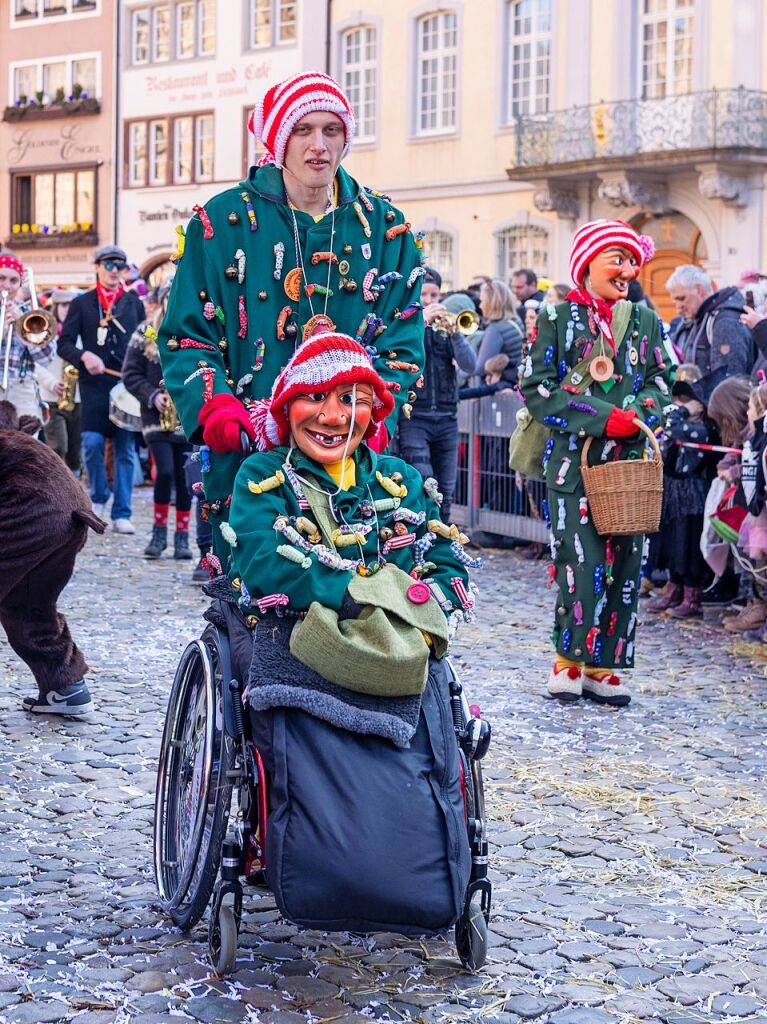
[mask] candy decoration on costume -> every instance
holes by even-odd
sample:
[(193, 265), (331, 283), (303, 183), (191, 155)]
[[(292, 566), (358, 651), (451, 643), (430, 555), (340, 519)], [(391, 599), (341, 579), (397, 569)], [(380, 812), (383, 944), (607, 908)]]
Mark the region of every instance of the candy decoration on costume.
[(288, 305), (282, 308), (278, 317), (276, 328), (277, 339), (281, 341), (285, 339), (286, 335), (285, 330), (285, 326), (288, 318), (293, 312), (292, 307)]
[[(571, 461), (568, 457), (563, 457), (556, 479), (556, 483), (560, 485), (564, 484), (566, 478), (571, 465)], [(544, 456), (545, 458), (545, 451)]]
[(287, 595), (280, 593), (267, 595), (256, 600), (256, 605), (262, 614), (268, 610), (274, 608), (287, 606), (289, 602)]
[(203, 307), (203, 315), (206, 320), (211, 321), (215, 318), (215, 312), (216, 308), (214, 303), (211, 301), (206, 301)]
[(193, 206), (193, 212), (198, 214), (201, 223), (203, 227), (203, 237), (207, 240), (211, 239), (214, 235), (214, 230), (209, 217), (203, 206), (198, 204)]
[(574, 620), (575, 624), (579, 626), (583, 625), (583, 609), (581, 601), (575, 601), (572, 608), (573, 612)]
[(334, 293), (331, 289), (319, 284), (309, 283), (305, 286), (304, 291), (307, 297), (310, 297), (315, 294), (322, 296), (332, 297)]
[(604, 592), (605, 584), (605, 570), (604, 566), (600, 564), (595, 567), (593, 576), (594, 578), (594, 591), (595, 595), (600, 595)]
[(410, 230), (410, 222), (404, 222), (400, 224), (395, 225), (385, 231), (385, 240), (392, 240), (398, 236), (405, 233)]
[(259, 372), (263, 366), (265, 351), (265, 343), (263, 339), (259, 338), (256, 343), (255, 354), (255, 361), (252, 367), (254, 372)]
[(475, 569), (480, 569), (484, 561), (480, 558), (471, 558), (463, 549), (459, 541), (455, 540), (449, 547), (454, 557), (462, 564), (468, 568)]
[(273, 248), (275, 261), (275, 265), (273, 273), (274, 279), (278, 281), (281, 279), (283, 264), (284, 264), (285, 248), (284, 243), (280, 241), (275, 244)]
[(402, 274), (396, 271), (389, 271), (377, 277), (377, 286), (382, 289), (388, 282), (402, 279)]
[(174, 250), (169, 258), (172, 263), (178, 264), (184, 255), (185, 243), (185, 228), (181, 225), (177, 225), (175, 229), (177, 236), (176, 249)]
[(575, 593), (575, 575), (573, 567), (570, 565), (566, 565), (566, 573), (568, 588), (569, 593)]
[(416, 539), (416, 535), (411, 533), (407, 533), (403, 535), (395, 536), (386, 542), (383, 547), (382, 552), (385, 555), (391, 551), (411, 546)]
[(313, 254), (311, 258), (311, 264), (315, 266), (324, 261), (333, 264), (338, 264), (338, 257), (331, 251), (321, 251)]
[(254, 494), (260, 494), (275, 489), (285, 483), (285, 475), (281, 470), (277, 470), (272, 476), (263, 479), (257, 482), (248, 479), (247, 484), (249, 491)]
[(420, 368), (416, 364), (398, 360), (386, 360), (387, 367), (394, 370), (403, 370), (413, 374), (419, 373)]
[(398, 508), (400, 504), (400, 498), (395, 497), (376, 499), (373, 503), (374, 507), (377, 512), (385, 512), (394, 510)]
[(359, 202), (355, 201), (352, 205), (360, 223), (362, 226), (365, 237), (370, 238), (372, 234), (371, 228)]
[(246, 211), (250, 226), (252, 232), (257, 230), (257, 224), (255, 212), (248, 192), (244, 191), (241, 193), (241, 197), (244, 202), (246, 207)]
[(557, 427), (563, 431), (567, 429), (568, 422), (565, 418), (553, 415), (547, 415), (549, 416), (544, 416), (543, 421), (546, 425)]
[[(362, 204), (368, 212), (373, 212), (373, 205), (368, 197), (363, 190), (359, 194), (359, 199)], [(391, 211), (387, 211), (387, 215)]]
[(223, 538), (230, 547), (235, 548), (237, 545), (237, 535), (228, 522), (221, 523), (219, 528)]
[(572, 639), (572, 633), (570, 629), (566, 628), (562, 634), (561, 641), (561, 645), (562, 649), (565, 653), (569, 651), (571, 645)]
[(280, 544), (276, 549), (278, 554), (296, 564), (305, 570), (310, 568), (312, 564), (312, 559), (308, 556), (303, 554), (297, 549), (286, 544)]
[(393, 518), (395, 522), (400, 522), (405, 523), (411, 526), (420, 526), (425, 522), (425, 511), (416, 512), (401, 506), (394, 514)]
[(586, 496), (582, 496), (579, 500), (579, 507), (580, 521), (581, 525), (586, 525), (588, 521), (588, 499)]
[(238, 298), (238, 313), (239, 327), (237, 335), (240, 339), (244, 339), (247, 335), (248, 321), (244, 295), (240, 295)]
[(576, 532), (573, 537), (573, 542), (576, 553), (578, 564), (584, 564), (585, 558), (583, 545), (579, 534)]
[(401, 499), (407, 496), (408, 490), (405, 485), (398, 484), (391, 478), (385, 476), (377, 469), (375, 475), (379, 484), (387, 493), (393, 497)]
[(563, 532), (566, 528), (566, 506), (564, 497), (557, 497), (557, 532)]
[(617, 623), (617, 611), (613, 611), (610, 616), (609, 619), (607, 631), (607, 636), (614, 636), (615, 634)]
[(178, 347), (181, 349), (195, 349), (213, 351), (215, 352), (217, 348), (215, 345), (189, 338), (184, 338), (180, 340)]
[(417, 279), (425, 274), (425, 269), (421, 266), (416, 266), (410, 273), (407, 280), (407, 286), (412, 287), (415, 283)]
[(362, 287), (363, 291), (363, 299), (367, 302), (374, 302), (377, 298), (377, 291), (372, 290), (372, 285), (377, 273), (377, 268), (372, 268), (367, 271), (363, 279), (363, 283)]
[(235, 253), (235, 258), (237, 265), (237, 280), (240, 285), (244, 282), (245, 276), (246, 257), (244, 252), (240, 247)]
[(623, 605), (631, 605), (633, 598), (633, 591), (635, 588), (635, 582), (632, 580), (626, 580), (623, 584), (621, 594)]
[(249, 373), (238, 379), (235, 389), (235, 394), (238, 396), (242, 396), (246, 387), (253, 382), (253, 373)]

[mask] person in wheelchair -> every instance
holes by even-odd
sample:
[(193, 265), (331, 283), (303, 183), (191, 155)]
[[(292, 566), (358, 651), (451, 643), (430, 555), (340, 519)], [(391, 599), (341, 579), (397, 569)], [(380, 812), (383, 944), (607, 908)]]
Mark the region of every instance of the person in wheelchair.
[[(462, 549), (468, 538), (440, 521), (437, 485), (397, 458), (375, 454), (365, 442), (394, 408), (390, 386), (375, 371), (367, 351), (357, 342), (344, 334), (326, 333), (302, 344), (275, 382), (270, 399), (260, 402), (256, 418), (258, 451), (244, 462), (236, 478), (230, 511), (228, 539), (234, 551), (229, 579), (253, 633), (254, 649), (248, 681), (248, 701), (256, 710), (274, 706), (301, 707), (339, 727), (361, 732), (376, 732), (404, 746), (413, 735), (430, 656), (442, 658), (457, 620), (471, 614), (474, 601), (466, 567), (475, 563)], [(380, 698), (393, 701), (391, 715), (381, 713)]]

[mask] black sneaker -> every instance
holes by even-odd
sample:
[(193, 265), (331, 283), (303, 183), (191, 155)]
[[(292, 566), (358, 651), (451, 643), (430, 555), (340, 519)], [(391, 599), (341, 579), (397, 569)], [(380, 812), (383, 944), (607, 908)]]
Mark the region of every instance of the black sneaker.
[(68, 687), (51, 691), (44, 695), (40, 694), (23, 698), (22, 705), (25, 711), (33, 713), (59, 715), (66, 717), (78, 718), (88, 715), (95, 709), (88, 689), (83, 680)]

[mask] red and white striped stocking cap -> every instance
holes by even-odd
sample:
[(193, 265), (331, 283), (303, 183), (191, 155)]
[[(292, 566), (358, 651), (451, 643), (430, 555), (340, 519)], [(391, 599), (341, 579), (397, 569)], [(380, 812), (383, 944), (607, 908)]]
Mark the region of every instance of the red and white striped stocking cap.
[(292, 77), (271, 87), (262, 99), (257, 102), (248, 123), (249, 129), (265, 146), (268, 157), (272, 158), (277, 167), (283, 166), (288, 141), (295, 125), (307, 114), (319, 111), (333, 113), (343, 122), (345, 134), (345, 146), (341, 157), (348, 155), (355, 132), (355, 118), (351, 103), (339, 84), (332, 77), (320, 72), (307, 72)]
[(374, 369), (370, 357), (364, 347), (351, 337), (340, 333), (328, 332), (313, 336), (299, 347), (274, 382), (270, 398), (255, 402), (250, 407), (250, 414), (256, 434), (255, 440), (258, 448), (263, 451), (288, 443), (290, 431), (288, 412), (288, 404), (292, 398), (317, 391), (329, 391), (339, 385), (367, 383), (373, 387), (373, 414), (365, 439), (376, 433), (378, 424), (387, 417), (394, 407), (394, 399), (387, 384)]
[(574, 235), (570, 251), (569, 266), (572, 280), (579, 288), (582, 284), (589, 265), (596, 255), (608, 248), (621, 245), (634, 255), (640, 267), (654, 255), (655, 247), (653, 239), (646, 235), (640, 235), (628, 223), (618, 220), (599, 219), (588, 223), (579, 228)]

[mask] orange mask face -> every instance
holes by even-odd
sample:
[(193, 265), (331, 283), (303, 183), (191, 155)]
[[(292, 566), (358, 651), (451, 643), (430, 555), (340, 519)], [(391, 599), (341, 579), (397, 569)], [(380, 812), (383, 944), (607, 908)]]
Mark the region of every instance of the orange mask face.
[(295, 397), (290, 401), (288, 413), (291, 434), (295, 444), (307, 457), (320, 464), (331, 465), (340, 461), (346, 449), (346, 455), (350, 456), (357, 450), (371, 422), (373, 410), (373, 388), (370, 384), (360, 383), (355, 385), (343, 384), (328, 390), (309, 393)]
[(611, 302), (627, 298), (629, 284), (638, 274), (639, 270), (636, 257), (625, 248), (620, 246), (611, 246), (596, 255), (589, 265), (585, 284), (589, 291), (597, 297)]

